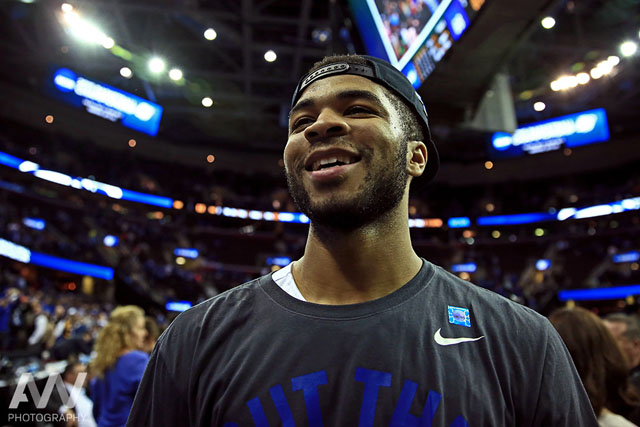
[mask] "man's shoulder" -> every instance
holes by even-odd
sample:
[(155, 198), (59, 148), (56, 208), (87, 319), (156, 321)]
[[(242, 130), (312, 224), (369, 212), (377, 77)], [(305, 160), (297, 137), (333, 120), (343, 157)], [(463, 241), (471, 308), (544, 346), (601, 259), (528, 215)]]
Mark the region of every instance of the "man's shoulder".
[(172, 324), (178, 322), (191, 322), (196, 319), (204, 317), (211, 314), (212, 310), (226, 308), (230, 308), (253, 303), (256, 292), (259, 291), (262, 281), (266, 280), (270, 275), (266, 275), (244, 283), (212, 297), (194, 306), (179, 314)]
[(447, 299), (451, 305), (455, 305), (456, 301), (470, 305), (475, 313), (476, 320), (499, 325), (503, 325), (512, 328), (538, 325), (547, 328), (549, 323), (546, 318), (530, 308), (509, 299), (497, 293), (459, 278), (440, 267), (436, 266), (438, 285), (443, 299)]
[(213, 327), (219, 327), (251, 313), (261, 285), (270, 276), (266, 275), (242, 284), (219, 294), (194, 306), (179, 314), (160, 337), (159, 342), (170, 340), (181, 340), (188, 337), (192, 338)]

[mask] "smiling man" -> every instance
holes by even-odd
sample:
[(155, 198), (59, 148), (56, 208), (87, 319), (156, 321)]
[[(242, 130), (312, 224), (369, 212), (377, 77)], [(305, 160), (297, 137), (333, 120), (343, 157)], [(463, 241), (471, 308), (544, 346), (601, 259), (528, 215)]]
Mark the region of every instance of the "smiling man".
[(425, 108), (408, 80), (386, 62), (367, 56), (327, 57), (300, 80), (293, 97), (284, 157), (288, 185), (296, 204), (311, 220), (304, 256), (285, 268), (225, 292), (181, 314), (158, 341), (135, 401), (128, 425), (308, 426), (597, 426), (595, 416), (566, 348), (548, 321), (535, 312), (459, 279), (418, 256), (412, 248), (408, 224), (409, 187), (415, 179), (430, 180), (438, 169), (437, 150), (431, 141)]

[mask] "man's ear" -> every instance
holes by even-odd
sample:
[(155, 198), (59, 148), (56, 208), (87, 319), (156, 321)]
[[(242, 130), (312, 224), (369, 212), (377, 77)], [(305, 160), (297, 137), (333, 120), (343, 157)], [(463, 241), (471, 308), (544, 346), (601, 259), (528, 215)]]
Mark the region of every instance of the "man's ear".
[(421, 141), (408, 141), (407, 160), (407, 171), (409, 175), (416, 178), (422, 175), (426, 167), (428, 159), (427, 149), (425, 144)]

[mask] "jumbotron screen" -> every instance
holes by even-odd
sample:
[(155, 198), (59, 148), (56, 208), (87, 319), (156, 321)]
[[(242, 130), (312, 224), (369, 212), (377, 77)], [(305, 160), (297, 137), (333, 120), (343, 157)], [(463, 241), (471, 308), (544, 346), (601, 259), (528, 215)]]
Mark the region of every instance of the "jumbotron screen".
[(368, 54), (388, 61), (405, 75), (417, 89), (433, 71), (438, 63), (467, 29), (484, 3), (484, 0), (350, 0), (349, 3)]
[(483, 5), (485, 0), (349, 0), (350, 5), (368, 54), (387, 60), (403, 73), (417, 89), (433, 71), (438, 63), (467, 29)]

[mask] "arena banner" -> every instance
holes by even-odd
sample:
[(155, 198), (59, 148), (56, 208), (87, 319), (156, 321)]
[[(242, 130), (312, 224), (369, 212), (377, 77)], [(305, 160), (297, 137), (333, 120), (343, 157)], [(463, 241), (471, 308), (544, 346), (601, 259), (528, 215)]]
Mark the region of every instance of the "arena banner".
[(52, 73), (51, 80), (47, 86), (50, 93), (57, 98), (78, 108), (83, 108), (89, 113), (114, 122), (118, 121), (124, 126), (153, 136), (157, 134), (163, 111), (162, 106), (104, 83), (91, 80), (66, 68), (59, 68)]
[(533, 123), (520, 127), (512, 134), (501, 132), (497, 132), (493, 134), (489, 148), (490, 157), (494, 158), (515, 157), (530, 154), (535, 154), (557, 150), (561, 148), (570, 148), (609, 140), (609, 131), (605, 109), (600, 108)]

